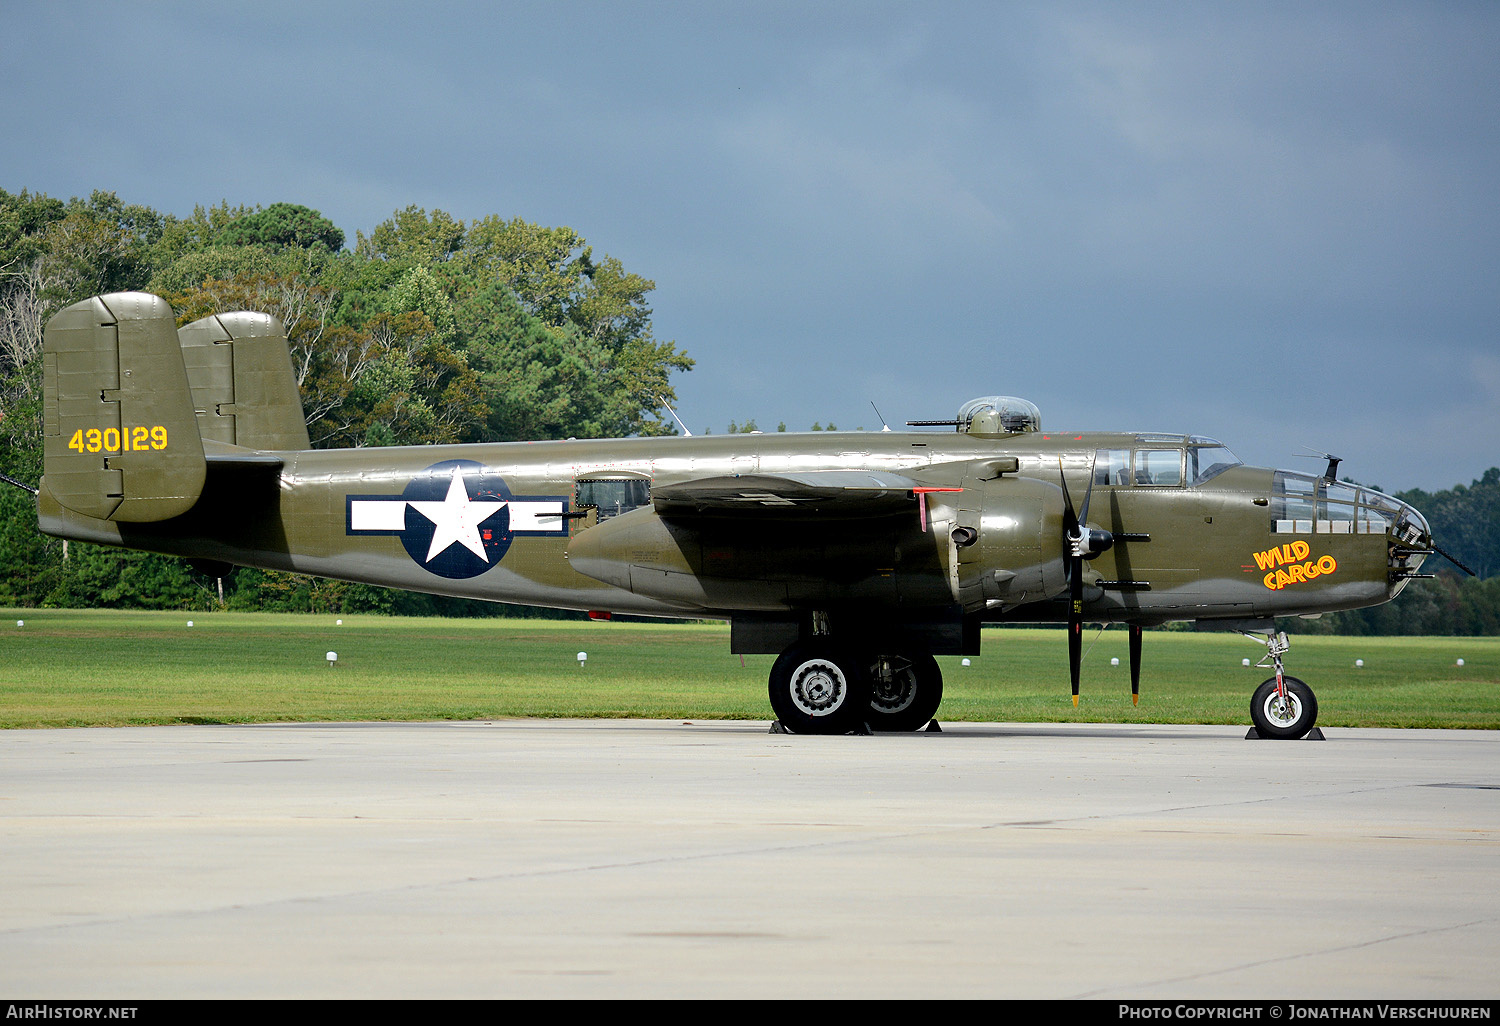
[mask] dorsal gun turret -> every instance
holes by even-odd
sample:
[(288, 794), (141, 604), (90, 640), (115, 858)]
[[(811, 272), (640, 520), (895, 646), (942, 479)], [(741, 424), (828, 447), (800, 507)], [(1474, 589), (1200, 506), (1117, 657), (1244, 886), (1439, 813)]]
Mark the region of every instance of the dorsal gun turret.
[(998, 435), (1028, 433), (1040, 430), (1040, 414), (1038, 408), (1027, 400), (1006, 396), (989, 396), (970, 400), (961, 407), (956, 420), (957, 431), (977, 435)]

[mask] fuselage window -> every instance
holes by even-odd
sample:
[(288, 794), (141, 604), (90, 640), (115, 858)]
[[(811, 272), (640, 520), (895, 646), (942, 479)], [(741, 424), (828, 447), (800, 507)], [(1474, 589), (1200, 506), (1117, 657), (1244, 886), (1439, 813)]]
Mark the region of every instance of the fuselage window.
[(1168, 450), (1137, 450), (1135, 454), (1135, 484), (1153, 486), (1180, 486), (1182, 482), (1182, 471), (1183, 451), (1179, 449)]
[(601, 521), (650, 503), (650, 482), (642, 479), (580, 479), (577, 483), (575, 505), (579, 507), (594, 507), (598, 509), (597, 518)]
[(1114, 485), (1123, 486), (1130, 484), (1130, 453), (1128, 449), (1107, 450), (1101, 449), (1096, 452), (1094, 480), (1095, 485)]
[(1278, 471), (1275, 475), (1270, 507), (1273, 533), (1314, 534), (1383, 534), (1390, 523), (1391, 505), (1379, 494), (1341, 483), (1290, 472)]

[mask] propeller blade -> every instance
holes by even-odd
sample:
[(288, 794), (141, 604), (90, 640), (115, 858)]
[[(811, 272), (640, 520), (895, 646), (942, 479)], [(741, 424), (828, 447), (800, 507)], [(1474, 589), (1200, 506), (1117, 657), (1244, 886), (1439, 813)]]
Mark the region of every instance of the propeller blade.
[(1088, 514), (1094, 482), (1096, 457), (1090, 461), (1088, 481), (1084, 499), (1078, 515), (1078, 524), (1081, 529), (1087, 530)]
[(1142, 629), (1139, 625), (1131, 624), (1128, 629), (1129, 635), (1129, 654), (1131, 681), (1131, 688), (1133, 705), (1138, 705), (1139, 699), (1139, 685), (1142, 649)]
[(1081, 620), (1074, 618), (1069, 621), (1069, 656), (1072, 696), (1072, 701), (1075, 708), (1079, 705), (1079, 686), (1081, 663), (1081, 640), (1082, 624)]
[(1064, 473), (1062, 459), (1058, 458), (1060, 483), (1065, 502), (1064, 519), (1064, 531), (1069, 540), (1075, 535), (1080, 522), (1077, 516), (1072, 502), (1070, 490)]
[(1074, 510), (1061, 458), (1059, 458), (1059, 475), (1065, 502), (1064, 535), (1067, 557), (1067, 574), (1069, 585), (1068, 635), (1071, 694), (1074, 707), (1078, 707), (1082, 649), (1081, 641), (1083, 605), (1083, 563), (1082, 550), (1086, 537), (1086, 518), (1093, 485), (1093, 461), (1090, 465), (1089, 482), (1083, 505), (1083, 520)]

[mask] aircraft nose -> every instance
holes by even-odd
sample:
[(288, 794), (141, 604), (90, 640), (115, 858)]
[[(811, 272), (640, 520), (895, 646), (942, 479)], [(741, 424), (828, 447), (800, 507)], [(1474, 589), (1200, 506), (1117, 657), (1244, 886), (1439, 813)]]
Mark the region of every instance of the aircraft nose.
[(1429, 550), (1432, 542), (1431, 530), (1424, 516), (1413, 506), (1403, 501), (1380, 493), (1368, 492), (1370, 504), (1385, 513), (1389, 522), (1388, 535), (1399, 545), (1414, 549)]
[(1396, 591), (1408, 580), (1417, 576), (1424, 559), (1434, 551), (1432, 533), (1427, 521), (1415, 507), (1401, 500), (1379, 493), (1366, 491), (1368, 505), (1379, 511), (1387, 521), (1387, 536), (1389, 544), (1390, 580)]

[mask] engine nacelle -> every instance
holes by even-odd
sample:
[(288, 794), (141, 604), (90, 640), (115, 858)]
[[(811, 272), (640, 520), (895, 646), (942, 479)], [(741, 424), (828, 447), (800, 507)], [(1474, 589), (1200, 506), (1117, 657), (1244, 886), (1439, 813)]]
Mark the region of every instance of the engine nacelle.
[(1012, 607), (1055, 597), (1066, 590), (1066, 542), (1064, 534), (1064, 500), (1060, 487), (1045, 481), (1006, 475), (985, 480), (966, 476), (962, 490), (945, 504), (946, 524), (935, 517), (935, 525), (945, 528), (950, 548), (950, 585), (954, 599), (968, 612)]

